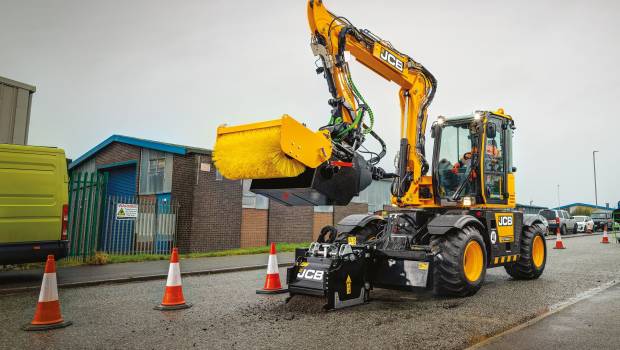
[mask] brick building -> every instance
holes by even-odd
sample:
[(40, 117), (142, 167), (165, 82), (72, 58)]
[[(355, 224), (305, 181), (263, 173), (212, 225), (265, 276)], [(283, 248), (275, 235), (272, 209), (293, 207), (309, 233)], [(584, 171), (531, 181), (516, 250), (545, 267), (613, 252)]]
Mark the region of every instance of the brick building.
[[(375, 183), (347, 206), (303, 207), (288, 207), (249, 192), (250, 181), (232, 181), (223, 178), (212, 165), (211, 150), (159, 142), (118, 135), (113, 135), (72, 162), (69, 167), (71, 174), (100, 172), (108, 174), (107, 195), (134, 196), (153, 200), (178, 203), (179, 208), (176, 218), (176, 233), (177, 245), (182, 252), (196, 252), (243, 247), (263, 246), (271, 242), (307, 242), (316, 238), (322, 226), (336, 223), (345, 216), (350, 214), (380, 211), (389, 199), (387, 183)], [(369, 204), (368, 197), (380, 197)]]

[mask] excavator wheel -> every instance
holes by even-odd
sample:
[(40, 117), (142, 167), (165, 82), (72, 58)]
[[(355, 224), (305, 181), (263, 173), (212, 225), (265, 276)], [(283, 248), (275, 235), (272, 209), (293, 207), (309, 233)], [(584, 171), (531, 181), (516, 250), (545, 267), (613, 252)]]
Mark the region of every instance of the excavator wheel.
[(484, 280), (486, 273), (487, 258), (485, 245), (482, 237), (478, 229), (472, 226), (468, 226), (462, 229), (457, 229), (444, 235), (439, 235), (431, 237), (431, 250), (438, 252), (435, 262), (433, 277), (433, 290), (434, 294), (442, 296), (453, 296), (462, 297), (475, 294), (480, 288)]
[(505, 266), (506, 272), (515, 279), (525, 280), (538, 278), (543, 273), (545, 266), (547, 253), (544, 235), (544, 228), (541, 224), (537, 224), (525, 228), (522, 235), (520, 256), (518, 260)]

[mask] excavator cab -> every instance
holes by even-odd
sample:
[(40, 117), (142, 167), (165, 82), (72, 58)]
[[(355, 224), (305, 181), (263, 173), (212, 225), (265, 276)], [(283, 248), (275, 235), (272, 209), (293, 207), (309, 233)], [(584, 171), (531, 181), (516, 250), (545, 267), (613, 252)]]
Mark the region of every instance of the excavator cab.
[(431, 134), (435, 140), (433, 164), (434, 190), (439, 205), (443, 207), (466, 207), (490, 205), (497, 207), (514, 205), (514, 177), (513, 173), (516, 169), (512, 167), (512, 140), (514, 125), (513, 119), (500, 109), (494, 112), (478, 111), (471, 115), (451, 118), (439, 117), (432, 127)]

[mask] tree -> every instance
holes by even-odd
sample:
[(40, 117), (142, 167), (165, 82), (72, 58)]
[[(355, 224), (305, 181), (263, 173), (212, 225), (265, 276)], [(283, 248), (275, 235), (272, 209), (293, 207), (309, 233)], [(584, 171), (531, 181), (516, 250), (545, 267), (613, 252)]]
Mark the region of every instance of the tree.
[(594, 208), (579, 206), (580, 207), (575, 207), (572, 211), (571, 215), (574, 216), (591, 216), (591, 215), (594, 210)]

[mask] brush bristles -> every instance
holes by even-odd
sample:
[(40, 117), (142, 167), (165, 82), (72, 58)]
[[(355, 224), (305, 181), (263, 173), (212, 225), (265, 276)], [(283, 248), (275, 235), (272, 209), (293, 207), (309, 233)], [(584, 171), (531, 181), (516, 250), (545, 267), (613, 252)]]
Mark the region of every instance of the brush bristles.
[(294, 177), (304, 172), (305, 166), (297, 160), (288, 157), (282, 150), (280, 144), (280, 126), (225, 134), (218, 137), (214, 148), (213, 157), (216, 167), (225, 178), (233, 180), (240, 179), (264, 179), (286, 177)]

